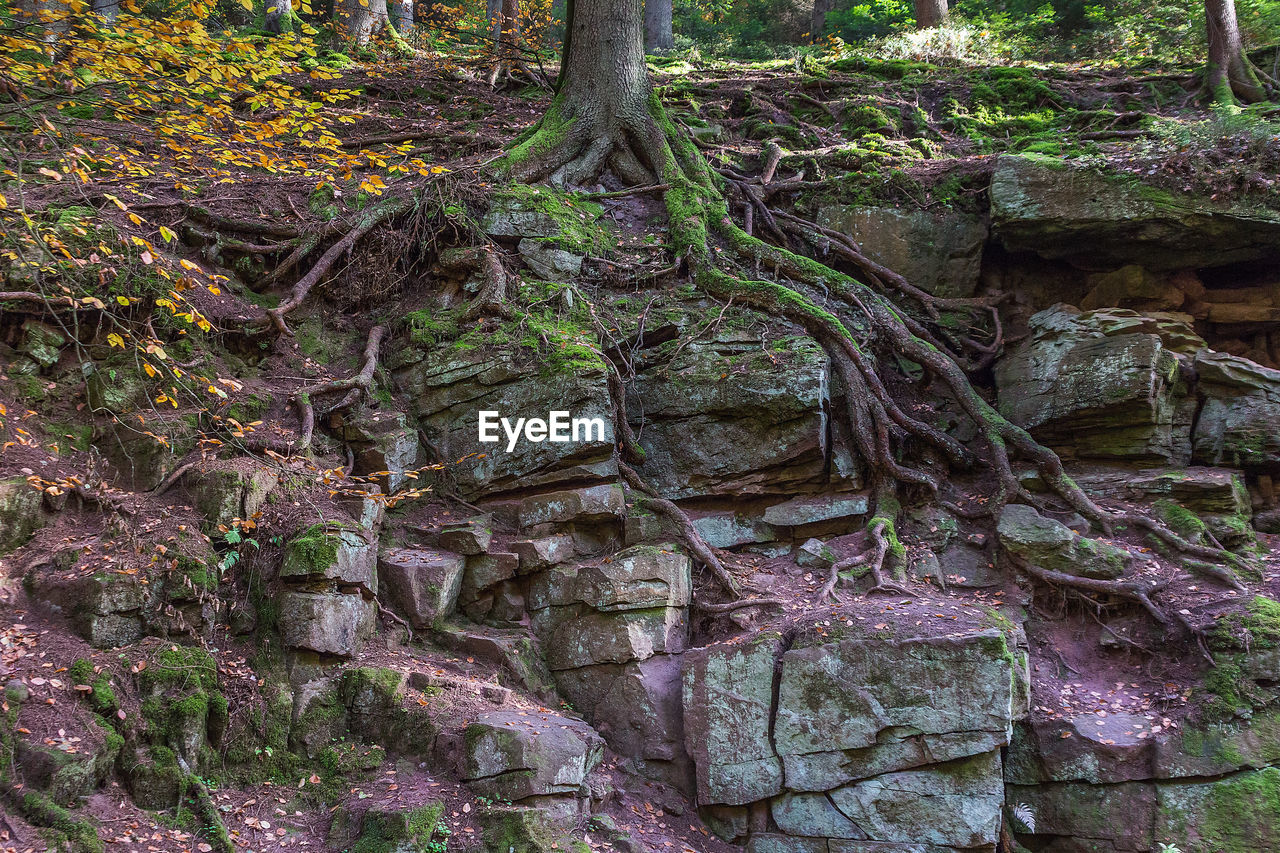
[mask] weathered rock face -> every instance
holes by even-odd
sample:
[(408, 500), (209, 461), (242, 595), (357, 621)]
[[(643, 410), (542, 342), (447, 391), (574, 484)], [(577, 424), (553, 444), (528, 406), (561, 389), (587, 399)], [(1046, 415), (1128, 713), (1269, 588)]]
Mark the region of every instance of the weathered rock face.
[(204, 464), (186, 474), (186, 486), (196, 508), (204, 518), (208, 529), (213, 530), (220, 525), (229, 526), (234, 519), (248, 519), (260, 510), (267, 497), (277, 484), (277, 475), (274, 470), (249, 459), (219, 461)]
[(361, 529), (336, 523), (314, 525), (297, 536), (286, 545), (284, 560), (280, 569), (280, 577), (285, 580), (311, 582), (329, 580), (348, 586), (357, 586), (372, 593), (377, 591), (377, 550), (376, 539)]
[(1081, 458), (1121, 458), (1185, 464), (1189, 459), (1189, 438), (1194, 402), (1187, 398), (1178, 357), (1206, 346), (1185, 323), (1173, 316), (1144, 317), (1122, 309), (1086, 312), (1060, 305), (1034, 315), (1030, 322), (1032, 335), (999, 362), (995, 371), (1001, 413), (1056, 449)]
[(480, 795), (514, 801), (546, 796), (576, 797), (582, 789), (587, 776), (603, 757), (603, 739), (585, 723), (551, 713), (533, 714), (510, 711), (491, 711), (483, 714), (465, 730), (465, 756), (461, 773), (471, 789)]
[(1276, 464), (1280, 459), (1280, 371), (1265, 368), (1240, 357), (1206, 351), (1196, 355), (1195, 366), (1199, 382), (1197, 387), (1204, 399), (1193, 438), (1195, 459), (1206, 464), (1241, 466)]
[(783, 648), (782, 637), (776, 634), (762, 634), (741, 645), (693, 649), (684, 656), (683, 670), (684, 724), (687, 750), (695, 762), (698, 804), (742, 805), (774, 796), (782, 791), (782, 762), (773, 749), (769, 738), (773, 699), (774, 666)]
[(687, 788), (688, 764), (684, 755), (680, 716), (679, 655), (687, 647), (689, 630), (687, 610), (691, 597), (690, 560), (673, 545), (644, 545), (628, 548), (608, 558), (584, 564), (556, 566), (532, 577), (527, 600), (534, 631), (542, 641), (543, 653), (561, 692), (597, 726), (614, 749), (634, 762), (642, 773)]
[[(703, 806), (732, 807), (767, 801), (774, 824), (783, 834), (753, 833), (750, 849), (826, 849), (846, 840), (878, 845), (921, 844), (952, 848), (988, 848), (996, 844), (1003, 798), (1000, 750), (1009, 741), (1013, 720), (1026, 712), (1024, 696), (1014, 691), (1014, 658), (1001, 631), (989, 629), (954, 636), (890, 639), (867, 637), (787, 649), (779, 634), (763, 634), (746, 643), (695, 649), (685, 655), (684, 702), (686, 744), (696, 766), (698, 803)], [(1025, 682), (1024, 664), (1018, 663), (1018, 677)], [(745, 823), (726, 835), (745, 833)]]
[[(396, 363), (395, 380), (412, 397), (412, 411), (437, 457), (447, 463), (461, 493), (468, 497), (584, 479), (613, 479), (618, 472), (612, 457), (612, 411), (603, 370), (539, 374), (537, 366), (518, 363), (511, 349), (493, 352), (463, 351), (446, 347), (432, 352), (406, 351)], [(575, 419), (601, 419), (605, 426), (605, 436), (589, 430), (590, 440), (564, 442), (519, 440), (511, 452), (506, 451), (507, 441), (500, 426), (495, 433), (501, 437), (497, 444), (479, 441), (479, 411), (493, 411), (515, 423), (516, 417), (547, 417), (551, 411), (569, 411)]]
[(824, 206), (819, 209), (818, 224), (850, 235), (870, 259), (897, 272), (914, 285), (937, 296), (951, 298), (972, 296), (977, 290), (982, 251), (987, 238), (987, 226), (976, 217), (950, 212), (901, 210), (895, 208)]
[(1155, 270), (1219, 265), (1274, 256), (1280, 241), (1280, 215), (1256, 207), (1217, 205), (1205, 199), (1182, 199), (1128, 178), (1108, 178), (1086, 168), (1075, 168), (1047, 156), (1000, 156), (989, 187), (994, 234), (1011, 250), (1035, 252), (1045, 258), (1064, 259), (1087, 269), (1112, 269), (1131, 263)]
[[(819, 488), (829, 479), (826, 470), (828, 453), (826, 411), (830, 395), (826, 358), (819, 347), (806, 339), (784, 339), (776, 351), (761, 353), (759, 338), (727, 333), (708, 343), (691, 345), (665, 370), (642, 371), (627, 389), (628, 414), (646, 455), (644, 475), (666, 497), (792, 493)], [(856, 488), (858, 476), (851, 460), (842, 454), (829, 478)]]

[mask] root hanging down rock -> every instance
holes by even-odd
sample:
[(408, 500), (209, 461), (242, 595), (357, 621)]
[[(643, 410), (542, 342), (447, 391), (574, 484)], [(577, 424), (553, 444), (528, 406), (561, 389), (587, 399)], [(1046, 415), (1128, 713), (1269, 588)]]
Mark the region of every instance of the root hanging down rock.
[(364, 396), (368, 396), (371, 392), (381, 342), (386, 333), (386, 326), (375, 326), (369, 334), (363, 354), (364, 362), (359, 372), (347, 379), (330, 381), (306, 386), (294, 392), (291, 399), (299, 410), (301, 426), (300, 430), (299, 451), (309, 448), (314, 429), (315, 409), (312, 399), (318, 395), (339, 391), (348, 391), (337, 403), (321, 410), (322, 415), (343, 409), (355, 404)]
[(620, 460), (618, 464), (619, 470), (628, 486), (646, 497), (646, 505), (674, 524), (691, 553), (709, 569), (720, 584), (726, 591), (735, 597), (739, 595), (738, 584), (724, 567), (719, 557), (696, 530), (685, 513), (672, 502), (659, 496), (640, 476), (630, 465)]

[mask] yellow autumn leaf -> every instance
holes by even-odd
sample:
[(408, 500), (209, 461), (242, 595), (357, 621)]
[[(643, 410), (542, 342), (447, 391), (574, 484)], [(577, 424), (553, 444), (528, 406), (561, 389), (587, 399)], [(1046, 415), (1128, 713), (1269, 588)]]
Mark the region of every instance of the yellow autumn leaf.
[(119, 333), (110, 333), (107, 337), (108, 342), (111, 347), (117, 347), (124, 348), (124, 339)]
[(177, 240), (177, 234), (167, 227), (165, 226), (160, 226), (159, 231), (162, 238), (167, 242), (173, 242)]

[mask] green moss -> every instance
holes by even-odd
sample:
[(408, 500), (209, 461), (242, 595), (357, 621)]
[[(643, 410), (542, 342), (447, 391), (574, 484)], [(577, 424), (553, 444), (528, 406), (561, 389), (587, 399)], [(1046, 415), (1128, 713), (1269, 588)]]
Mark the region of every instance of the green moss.
[(111, 673), (105, 670), (99, 674), (94, 672), (94, 665), (86, 659), (79, 659), (68, 669), (68, 676), (77, 685), (88, 685), (93, 689), (84, 697), (94, 711), (108, 719), (114, 716), (119, 707), (119, 701), (111, 682)]
[(1234, 612), (1221, 617), (1209, 635), (1211, 647), (1216, 650), (1231, 651), (1243, 651), (1257, 649), (1272, 649), (1280, 646), (1280, 603), (1268, 597), (1257, 595), (1247, 604), (1244, 612)]
[(1184, 538), (1193, 541), (1198, 541), (1203, 535), (1207, 529), (1205, 523), (1193, 512), (1167, 498), (1163, 498), (1156, 501), (1153, 508), (1159, 518), (1172, 530)]
[(337, 563), (338, 550), (343, 546), (342, 534), (349, 527), (339, 523), (327, 522), (312, 525), (290, 541), (286, 547), (286, 552), (281, 572), (282, 576), (324, 575)]
[(494, 197), (492, 209), (534, 214), (547, 220), (553, 233), (545, 239), (566, 250), (580, 254), (602, 255), (612, 251), (616, 243), (615, 235), (603, 224), (605, 220), (603, 208), (598, 204), (571, 193), (561, 192), (546, 186), (533, 186), (517, 183), (502, 189)]
[(441, 820), (445, 807), (439, 803), (430, 803), (421, 807), (402, 812), (374, 810), (367, 812), (362, 821), (360, 835), (349, 849), (350, 853), (395, 853), (406, 849), (425, 852), (432, 849), (433, 842), (444, 842), (450, 833), (447, 826)]
[(97, 828), (91, 821), (77, 817), (70, 811), (58, 805), (43, 793), (31, 791), (23, 795), (20, 802), (21, 810), (25, 818), (34, 825), (50, 829), (68, 843), (73, 851), (81, 853), (101, 853), (104, 847)]
[(139, 675), (140, 684), (145, 693), (168, 689), (201, 689), (209, 691), (217, 691), (217, 665), (213, 657), (203, 649), (195, 646), (174, 646), (162, 650), (148, 662), (148, 666)]
[(1268, 848), (1276, 836), (1276, 830), (1280, 825), (1280, 769), (1271, 767), (1255, 772), (1243, 773), (1213, 785), (1195, 828), (1202, 842), (1200, 849), (1220, 851), (1224, 853), (1251, 853)]
[(404, 318), (407, 328), (410, 341), (417, 346), (432, 348), (446, 341), (456, 339), (463, 332), (455, 314), (434, 311), (420, 310), (407, 313)]

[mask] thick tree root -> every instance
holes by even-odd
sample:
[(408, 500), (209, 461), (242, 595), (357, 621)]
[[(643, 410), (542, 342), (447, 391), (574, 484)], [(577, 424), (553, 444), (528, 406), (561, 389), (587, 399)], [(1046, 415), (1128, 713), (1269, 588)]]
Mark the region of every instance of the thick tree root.
[(739, 594), (737, 583), (724, 567), (717, 554), (705, 541), (691, 523), (687, 515), (672, 502), (659, 496), (639, 475), (633, 468), (624, 461), (619, 460), (618, 464), (619, 470), (628, 486), (646, 496), (646, 504), (674, 524), (693, 556), (705, 565), (724, 589), (736, 598)]
[(385, 326), (375, 326), (369, 334), (364, 352), (364, 362), (359, 372), (347, 379), (330, 381), (303, 387), (292, 394), (291, 401), (299, 409), (300, 425), (300, 437), (298, 446), (293, 452), (304, 452), (309, 448), (313, 436), (316, 413), (312, 398), (317, 395), (339, 391), (347, 392), (338, 402), (321, 410), (321, 414), (327, 414), (350, 407), (371, 393), (380, 345), (386, 331)]
[[(694, 283), (709, 296), (742, 304), (799, 325), (821, 344), (845, 387), (844, 418), (877, 496), (870, 531), (876, 543), (872, 562), (873, 592), (911, 593), (882, 575), (886, 558), (902, 556), (893, 529), (899, 509), (896, 485), (915, 486), (938, 496), (942, 472), (936, 462), (939, 456), (961, 466), (974, 462), (972, 454), (951, 436), (906, 412), (878, 375), (890, 358), (913, 362), (944, 388), (977, 427), (989, 450), (985, 461), (996, 473), (996, 489), (984, 509), (994, 515), (1011, 499), (1036, 504), (1013, 470), (1011, 454), (1031, 463), (1052, 492), (1109, 536), (1116, 524), (1138, 525), (1177, 549), (1205, 559), (1236, 561), (1228, 552), (1187, 542), (1152, 518), (1104, 510), (1067, 475), (1058, 456), (1001, 414), (977, 392), (960, 360), (925, 325), (905, 315), (881, 290), (896, 291), (920, 304), (928, 320), (936, 325), (942, 310), (989, 310), (994, 326), (993, 340), (984, 344), (962, 338), (960, 345), (978, 353), (980, 366), (997, 356), (1002, 342), (996, 299), (952, 300), (936, 298), (866, 257), (849, 238), (790, 214), (772, 211), (763, 202), (763, 187), (733, 172), (727, 177), (746, 200), (745, 209), (781, 247), (752, 236), (732, 222), (726, 201), (708, 164), (691, 140), (670, 120), (656, 98), (651, 98), (648, 116), (601, 120), (586, 114), (566, 115), (563, 104), (555, 101), (537, 131), (512, 150), (507, 169), (518, 180), (550, 179), (554, 183), (586, 183), (608, 166), (625, 182), (645, 187), (664, 186), (672, 253), (685, 264)], [(1095, 581), (1026, 566), (1038, 579), (1137, 601), (1163, 626), (1171, 619), (1151, 601), (1152, 588), (1119, 581)], [(814, 234), (826, 240), (869, 281), (869, 285), (786, 248), (787, 234), (811, 241)], [(774, 280), (747, 279), (731, 271), (735, 258), (742, 267), (773, 270)], [(833, 597), (835, 582), (830, 577), (820, 597)], [(825, 309), (809, 293), (821, 294), (836, 310)], [(688, 525), (673, 504), (676, 524)], [(764, 166), (777, 169), (769, 152)]]

